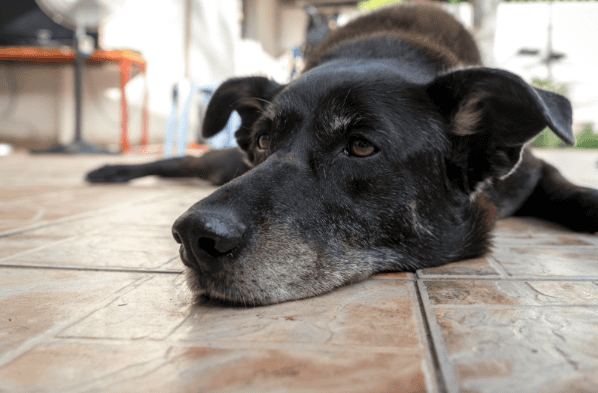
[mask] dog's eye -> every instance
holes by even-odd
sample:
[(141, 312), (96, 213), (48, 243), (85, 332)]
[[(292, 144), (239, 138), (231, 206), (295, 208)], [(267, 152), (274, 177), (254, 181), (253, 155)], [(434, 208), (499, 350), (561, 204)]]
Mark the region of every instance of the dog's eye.
[(358, 157), (366, 157), (372, 155), (377, 152), (376, 147), (368, 141), (362, 138), (353, 138), (350, 142), (348, 152), (351, 155)]
[(258, 138), (258, 142), (257, 145), (259, 149), (265, 151), (265, 150), (269, 150), (270, 146), (270, 138), (269, 134), (263, 133), (265, 134), (261, 134)]

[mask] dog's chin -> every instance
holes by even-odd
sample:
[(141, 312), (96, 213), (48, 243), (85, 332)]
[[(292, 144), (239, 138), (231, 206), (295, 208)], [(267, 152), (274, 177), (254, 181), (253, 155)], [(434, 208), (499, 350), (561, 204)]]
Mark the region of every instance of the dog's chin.
[(260, 306), (264, 306), (293, 300), (297, 300), (308, 297), (316, 296), (318, 294), (303, 295), (290, 293), (287, 291), (280, 292), (273, 294), (262, 290), (255, 292), (249, 288), (245, 288), (241, 285), (234, 283), (230, 283), (227, 285), (217, 284), (211, 281), (208, 275), (204, 275), (199, 271), (192, 268), (185, 268), (185, 274), (188, 287), (192, 294), (194, 301), (199, 304), (206, 304), (237, 307)]
[(300, 300), (325, 294), (337, 288), (366, 279), (369, 275), (355, 277), (342, 283), (330, 281), (319, 285), (306, 287), (279, 285), (261, 288), (243, 285), (243, 278), (239, 282), (229, 281), (225, 284), (213, 281), (208, 274), (203, 274), (194, 268), (185, 268), (185, 275), (188, 287), (196, 304), (205, 304), (238, 307), (251, 307), (264, 306), (291, 301)]

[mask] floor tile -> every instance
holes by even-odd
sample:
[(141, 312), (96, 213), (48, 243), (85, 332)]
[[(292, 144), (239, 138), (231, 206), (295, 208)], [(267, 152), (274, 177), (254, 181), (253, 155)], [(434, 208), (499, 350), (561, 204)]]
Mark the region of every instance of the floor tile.
[(598, 249), (595, 247), (585, 247), (566, 248), (531, 247), (525, 248), (505, 248), (497, 251), (492, 255), (495, 259), (505, 270), (511, 276), (533, 276), (583, 278), (598, 278)]
[(598, 307), (559, 307), (490, 309), (481, 307), (441, 308), (434, 311), (461, 389), (465, 392), (578, 392), (594, 392), (598, 383), (598, 342), (596, 333), (598, 326)]
[(121, 186), (107, 186), (103, 188), (82, 185), (77, 187), (72, 187), (59, 191), (55, 191), (10, 201), (4, 201), (0, 198), (0, 232), (6, 231), (17, 228), (43, 224), (51, 221), (93, 212), (102, 209), (110, 208), (127, 203), (132, 203), (138, 200), (164, 195), (170, 192), (163, 190), (151, 190)]
[(561, 235), (565, 233), (573, 234), (574, 233), (566, 228), (551, 222), (532, 217), (508, 217), (497, 222), (495, 229), (493, 232), (496, 236), (511, 237), (528, 238), (539, 235), (547, 235), (556, 234)]
[(58, 233), (48, 233), (44, 234), (36, 233), (20, 233), (13, 236), (0, 237), (0, 259), (26, 251), (41, 247), (42, 246), (46, 246), (62, 240), (68, 239), (71, 236)]
[[(323, 296), (266, 307), (246, 308), (223, 307), (213, 304), (189, 304), (189, 295), (181, 276), (168, 274), (145, 275), (121, 292), (106, 291), (113, 294), (109, 301), (78, 319), (71, 315), (72, 323), (0, 367), (0, 390), (12, 391), (137, 391), (176, 392), (215, 391), (234, 392), (238, 391), (405, 392), (437, 392), (436, 376), (421, 323), (412, 281), (401, 279), (371, 280), (343, 288)], [(94, 273), (101, 275), (122, 273)]]
[(437, 267), (429, 268), (418, 270), (418, 277), (422, 277), (442, 275), (450, 276), (454, 275), (458, 276), (463, 275), (490, 276), (497, 276), (500, 274), (496, 270), (489, 262), (490, 256), (486, 257), (466, 260), (453, 263)]
[(92, 237), (79, 238), (27, 253), (17, 255), (13, 258), (2, 260), (0, 264), (6, 264), (24, 266), (79, 267), (137, 270), (158, 269), (178, 256), (179, 247), (171, 237), (158, 237), (150, 238), (107, 236), (96, 235)]
[(484, 280), (439, 280), (437, 281), (425, 281), (429, 297), (433, 305), (444, 305), (448, 307), (452, 305), (525, 305), (532, 306), (555, 305), (579, 305), (598, 306), (598, 286), (596, 282), (582, 281), (530, 281)]
[(51, 329), (60, 327), (72, 318), (82, 318), (93, 310), (96, 304), (106, 299), (116, 292), (140, 279), (140, 275), (125, 273), (112, 273), (86, 272), (67, 270), (27, 269), (4, 268), (0, 267), (0, 357), (13, 350), (23, 343)]
[(369, 280), (364, 282), (341, 288), (323, 296), (265, 307), (255, 308), (227, 308), (204, 306), (197, 309), (173, 335), (173, 339), (207, 342), (224, 341), (298, 343), (304, 343), (351, 347), (388, 347), (421, 350), (426, 350), (425, 337), (421, 337), (417, 324), (417, 304), (413, 294), (413, 283), (399, 280)]
[(418, 323), (417, 304), (414, 298), (413, 283), (399, 280), (372, 280), (343, 288), (323, 296), (264, 307), (253, 308), (227, 307), (206, 303), (191, 306), (184, 300), (189, 298), (189, 293), (181, 275), (160, 274), (148, 279), (134, 289), (61, 332), (59, 336), (68, 338), (127, 339), (137, 339), (142, 338), (178, 340), (197, 343), (230, 342), (312, 344), (323, 344), (333, 346), (399, 348), (419, 353), (427, 351), (426, 340)]
[(568, 232), (560, 232), (548, 235), (546, 234), (535, 234), (531, 236), (518, 238), (502, 236), (497, 236), (493, 241), (495, 248), (522, 247), (566, 247), (570, 246), (575, 247), (594, 247), (598, 246), (598, 236), (587, 234), (572, 234)]
[[(178, 257), (179, 247), (172, 237), (172, 224), (196, 199), (196, 195), (206, 191), (197, 193), (183, 194), (172, 193), (131, 206), (114, 211), (104, 212), (68, 221), (52, 223), (22, 232), (17, 232), (0, 237), (0, 246), (5, 245), (0, 252), (0, 265), (44, 266), (61, 267), (93, 267), (119, 269), (152, 269), (182, 271), (182, 263), (170, 262)], [(67, 241), (57, 243), (58, 239)]]
[(165, 274), (157, 275), (146, 275), (135, 288), (117, 297), (81, 320), (76, 322), (58, 334), (59, 337), (72, 338), (131, 339), (131, 340), (146, 339), (160, 340), (169, 336), (191, 314), (189, 292), (181, 275)]
[(75, 392), (129, 392), (133, 391), (154, 392), (308, 392), (423, 392), (435, 390), (427, 374), (429, 365), (417, 354), (384, 353), (352, 350), (310, 350), (260, 347), (240, 347), (164, 346), (154, 342), (123, 342), (109, 343), (89, 340), (73, 342), (65, 341), (40, 345), (0, 368), (0, 390), (13, 392), (46, 391)]

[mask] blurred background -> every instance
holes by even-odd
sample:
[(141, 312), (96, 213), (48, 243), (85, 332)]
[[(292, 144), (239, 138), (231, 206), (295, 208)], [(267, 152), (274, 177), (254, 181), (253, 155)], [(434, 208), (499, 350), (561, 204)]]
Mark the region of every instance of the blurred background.
[[(81, 76), (81, 128), (84, 141), (120, 151), (143, 143), (162, 147), (158, 151), (170, 150), (177, 137), (185, 142), (203, 143), (197, 132), (202, 112), (211, 90), (227, 78), (243, 75), (265, 75), (285, 83), (301, 70), (303, 55), (328, 33), (363, 13), (397, 1), (289, 0), (93, 0), (1, 0), (0, 5), (0, 142), (13, 148), (43, 148), (73, 142), (76, 129), (75, 62), (78, 48), (84, 64)], [(598, 1), (515, 1), (475, 0), (471, 2), (439, 2), (473, 32), (480, 44), (486, 64), (515, 72), (531, 83), (566, 94), (574, 105), (574, 131), (583, 138), (580, 148), (596, 147), (594, 131), (598, 122), (598, 77), (595, 69), (598, 62)], [(88, 22), (84, 33), (75, 41), (73, 20), (100, 12), (97, 27)], [(560, 145), (554, 136), (546, 134), (535, 145), (554, 147)], [(181, 127), (190, 131), (182, 134)]]

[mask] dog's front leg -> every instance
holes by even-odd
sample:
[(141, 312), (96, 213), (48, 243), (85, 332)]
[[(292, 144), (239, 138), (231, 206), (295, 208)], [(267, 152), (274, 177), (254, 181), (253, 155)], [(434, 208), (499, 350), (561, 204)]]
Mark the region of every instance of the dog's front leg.
[(230, 149), (213, 150), (199, 157), (190, 156), (167, 159), (145, 164), (129, 165), (106, 165), (87, 174), (86, 180), (95, 183), (105, 183), (126, 182), (133, 179), (153, 175), (171, 178), (185, 178), (193, 177), (207, 180), (216, 185), (222, 185), (251, 169), (244, 161), (244, 153), (234, 147)]

